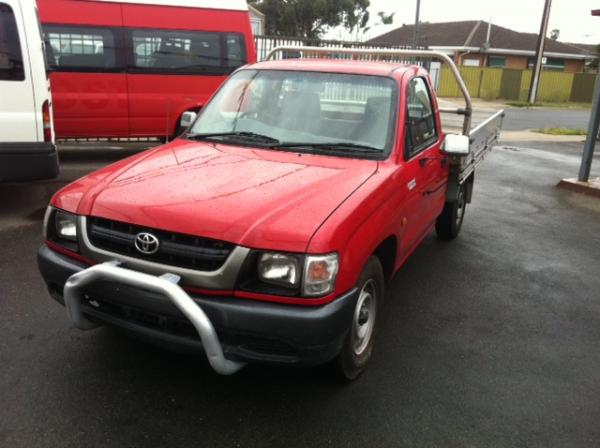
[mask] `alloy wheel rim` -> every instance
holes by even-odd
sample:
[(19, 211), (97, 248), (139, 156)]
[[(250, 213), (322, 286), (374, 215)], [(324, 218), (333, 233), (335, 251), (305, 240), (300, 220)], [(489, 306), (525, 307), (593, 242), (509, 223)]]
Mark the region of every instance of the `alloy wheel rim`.
[(363, 354), (369, 345), (373, 332), (376, 315), (376, 294), (375, 281), (370, 279), (362, 286), (356, 305), (353, 318), (352, 333), (353, 338), (352, 348), (355, 355), (359, 356)]

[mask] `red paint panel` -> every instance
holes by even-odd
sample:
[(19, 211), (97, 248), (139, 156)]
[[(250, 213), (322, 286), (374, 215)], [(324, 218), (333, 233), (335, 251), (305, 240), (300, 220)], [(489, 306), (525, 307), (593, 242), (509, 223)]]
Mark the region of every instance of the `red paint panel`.
[(181, 114), (187, 110), (199, 108), (205, 104), (213, 93), (227, 77), (223, 76), (170, 75), (127, 74), (130, 121), (130, 135), (135, 136), (141, 136), (172, 135), (176, 128)]
[(53, 97), (55, 130), (58, 137), (129, 136), (129, 121), (127, 87), (126, 75), (118, 73), (79, 73), (53, 72), (50, 77)]
[(53, 23), (64, 24), (121, 26), (122, 22), (121, 17), (121, 5), (116, 3), (85, 1), (61, 0), (37, 0), (40, 19), (41, 23)]

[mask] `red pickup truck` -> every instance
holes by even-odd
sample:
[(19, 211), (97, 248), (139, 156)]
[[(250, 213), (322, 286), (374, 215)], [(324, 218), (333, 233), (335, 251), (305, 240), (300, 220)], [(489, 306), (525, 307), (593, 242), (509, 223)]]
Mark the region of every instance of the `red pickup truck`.
[[(470, 127), (471, 101), (454, 63), (442, 53), (409, 50), (377, 52), (335, 49), (336, 54), (352, 53), (353, 60), (302, 58), (332, 51), (318, 48), (279, 48), (270, 60), (238, 69), (216, 93), (198, 117), (183, 117), (192, 123), (187, 132), (173, 142), (136, 155), (88, 175), (59, 191), (52, 199), (45, 220), (45, 242), (38, 254), (39, 267), (52, 297), (66, 306), (69, 318), (82, 330), (106, 323), (166, 345), (204, 352), (217, 373), (232, 374), (250, 361), (309, 366), (333, 361), (345, 378), (355, 379), (369, 362), (387, 282), (432, 229), (443, 239), (452, 239), (460, 232), (466, 205), (471, 199), (475, 167), (499, 137), (503, 113), (498, 113), (472, 131)], [(437, 100), (427, 71), (418, 65), (359, 60), (364, 53), (369, 57), (427, 57), (448, 63), (465, 97), (466, 107), (447, 111), (463, 115), (463, 135), (443, 133)], [(277, 60), (278, 53), (298, 51), (300, 59)]]

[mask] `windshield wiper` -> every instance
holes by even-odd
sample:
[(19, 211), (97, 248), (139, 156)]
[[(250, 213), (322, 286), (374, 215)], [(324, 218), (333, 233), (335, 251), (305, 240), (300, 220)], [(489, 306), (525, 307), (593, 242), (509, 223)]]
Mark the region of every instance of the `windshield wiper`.
[(279, 143), (279, 140), (272, 137), (252, 132), (242, 131), (235, 132), (211, 133), (199, 134), (201, 133), (190, 133), (186, 134), (186, 138), (196, 140), (205, 140), (233, 137), (237, 140), (243, 140), (257, 142), (267, 143), (275, 145)]
[(351, 142), (337, 142), (321, 143), (285, 142), (280, 144), (275, 144), (272, 146), (279, 148), (308, 148), (323, 149), (337, 151), (343, 151), (361, 153), (375, 153), (382, 154), (382, 149), (367, 145), (353, 143)]

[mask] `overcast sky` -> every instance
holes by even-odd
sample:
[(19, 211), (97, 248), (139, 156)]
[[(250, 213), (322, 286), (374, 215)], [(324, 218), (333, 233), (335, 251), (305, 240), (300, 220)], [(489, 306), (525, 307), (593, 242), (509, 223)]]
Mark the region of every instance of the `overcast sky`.
[[(517, 31), (538, 33), (545, 0), (421, 0), (421, 21), (437, 22), (467, 20), (485, 20)], [(600, 9), (600, 0), (553, 0), (550, 19), (549, 30), (557, 28), (561, 31), (559, 41), (600, 44), (600, 17), (592, 17), (590, 11), (594, 9)], [(416, 0), (371, 0), (370, 15), (375, 18), (377, 11), (396, 12), (393, 26), (376, 26), (369, 33), (370, 38), (407, 23), (414, 23)], [(331, 38), (348, 37), (347, 33), (340, 36), (340, 30), (333, 30), (326, 36)]]

